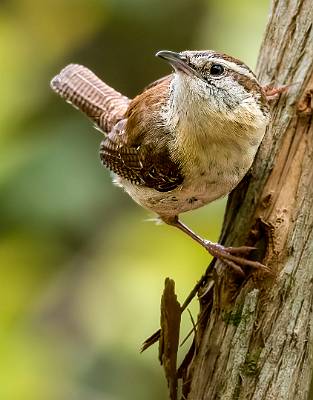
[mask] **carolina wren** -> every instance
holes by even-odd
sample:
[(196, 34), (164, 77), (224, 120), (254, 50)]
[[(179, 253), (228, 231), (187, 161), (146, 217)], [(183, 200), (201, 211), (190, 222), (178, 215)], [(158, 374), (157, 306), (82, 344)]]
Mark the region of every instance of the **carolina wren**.
[(67, 101), (86, 114), (105, 135), (100, 147), (101, 162), (114, 173), (114, 181), (126, 191), (138, 204), (156, 213), (162, 221), (180, 229), (201, 245), (215, 257), (219, 258), (232, 267), (265, 267), (259, 263), (245, 258), (252, 248), (246, 246), (227, 248), (199, 237), (178, 219), (179, 214), (205, 205), (227, 194), (234, 189), (249, 169), (264, 135), (269, 119), (269, 107), (266, 93), (251, 70), (242, 62), (228, 55), (209, 50), (205, 51), (185, 51), (178, 53), (167, 51), (160, 51), (155, 55), (165, 60), (173, 67), (173, 73), (151, 84), (132, 100), (124, 96), (106, 84), (84, 66), (72, 64), (64, 68), (51, 82), (51, 88)]

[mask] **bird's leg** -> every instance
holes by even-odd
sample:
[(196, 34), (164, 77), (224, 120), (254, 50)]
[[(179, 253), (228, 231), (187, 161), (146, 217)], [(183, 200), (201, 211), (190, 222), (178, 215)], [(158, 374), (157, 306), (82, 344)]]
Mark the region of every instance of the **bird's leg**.
[(226, 247), (217, 243), (212, 242), (204, 239), (199, 236), (179, 220), (177, 216), (173, 217), (160, 217), (164, 222), (172, 226), (176, 227), (185, 233), (202, 246), (214, 257), (222, 261), (240, 273), (243, 273), (242, 267), (248, 267), (266, 270), (269, 271), (266, 266), (256, 261), (249, 260), (245, 256), (255, 249), (254, 247), (245, 246), (237, 247)]

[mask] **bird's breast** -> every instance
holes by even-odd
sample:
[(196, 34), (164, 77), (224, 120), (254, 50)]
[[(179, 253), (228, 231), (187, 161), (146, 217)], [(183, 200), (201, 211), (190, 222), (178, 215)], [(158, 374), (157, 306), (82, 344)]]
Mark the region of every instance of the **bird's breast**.
[(171, 216), (201, 207), (221, 197), (225, 196), (234, 189), (248, 171), (252, 163), (259, 145), (264, 134), (265, 127), (249, 132), (242, 132), (239, 128), (237, 132), (221, 126), (202, 126), (198, 123), (196, 128), (192, 122), (192, 126), (184, 125), (184, 127), (169, 144), (169, 151), (172, 160), (180, 165), (183, 178), (183, 183), (173, 190), (166, 192), (159, 192), (155, 189), (133, 184), (126, 181), (120, 182), (125, 189), (136, 202), (160, 215)]

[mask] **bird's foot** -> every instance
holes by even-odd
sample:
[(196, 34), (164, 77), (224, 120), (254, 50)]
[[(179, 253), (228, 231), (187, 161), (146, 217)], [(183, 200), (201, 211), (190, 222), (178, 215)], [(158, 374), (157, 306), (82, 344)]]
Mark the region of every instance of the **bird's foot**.
[(250, 252), (256, 249), (255, 247), (244, 246), (238, 247), (225, 247), (222, 245), (206, 240), (204, 242), (204, 246), (211, 255), (216, 258), (219, 259), (229, 266), (237, 273), (243, 276), (247, 275), (243, 272), (246, 267), (261, 270), (266, 273), (270, 273), (270, 269), (264, 265), (257, 261), (250, 260), (246, 257), (250, 254)]
[(287, 92), (289, 89), (291, 87), (298, 84), (300, 82), (297, 82), (286, 85), (278, 86), (276, 87), (271, 84), (270, 84), (263, 86), (263, 90), (268, 101), (276, 100), (280, 95), (281, 94)]
[(264, 265), (257, 261), (254, 261), (247, 258), (251, 251), (255, 250), (255, 247), (244, 246), (238, 247), (226, 247), (217, 243), (205, 240), (196, 234), (189, 228), (179, 220), (177, 216), (173, 218), (167, 218), (161, 217), (162, 220), (168, 224), (176, 227), (185, 233), (195, 241), (205, 248), (212, 256), (222, 261), (229, 266), (238, 274), (242, 276), (246, 276), (245, 269), (249, 268), (264, 272), (266, 274), (273, 275), (270, 269)]

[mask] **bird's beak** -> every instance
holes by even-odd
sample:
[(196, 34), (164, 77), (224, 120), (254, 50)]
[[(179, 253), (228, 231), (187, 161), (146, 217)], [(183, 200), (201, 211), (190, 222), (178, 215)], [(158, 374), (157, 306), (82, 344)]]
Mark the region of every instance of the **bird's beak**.
[(167, 61), (175, 70), (176, 71), (181, 71), (189, 75), (194, 75), (197, 73), (196, 72), (193, 68), (188, 65), (187, 57), (179, 53), (163, 50), (165, 51), (160, 51), (156, 53), (156, 56), (161, 58)]

